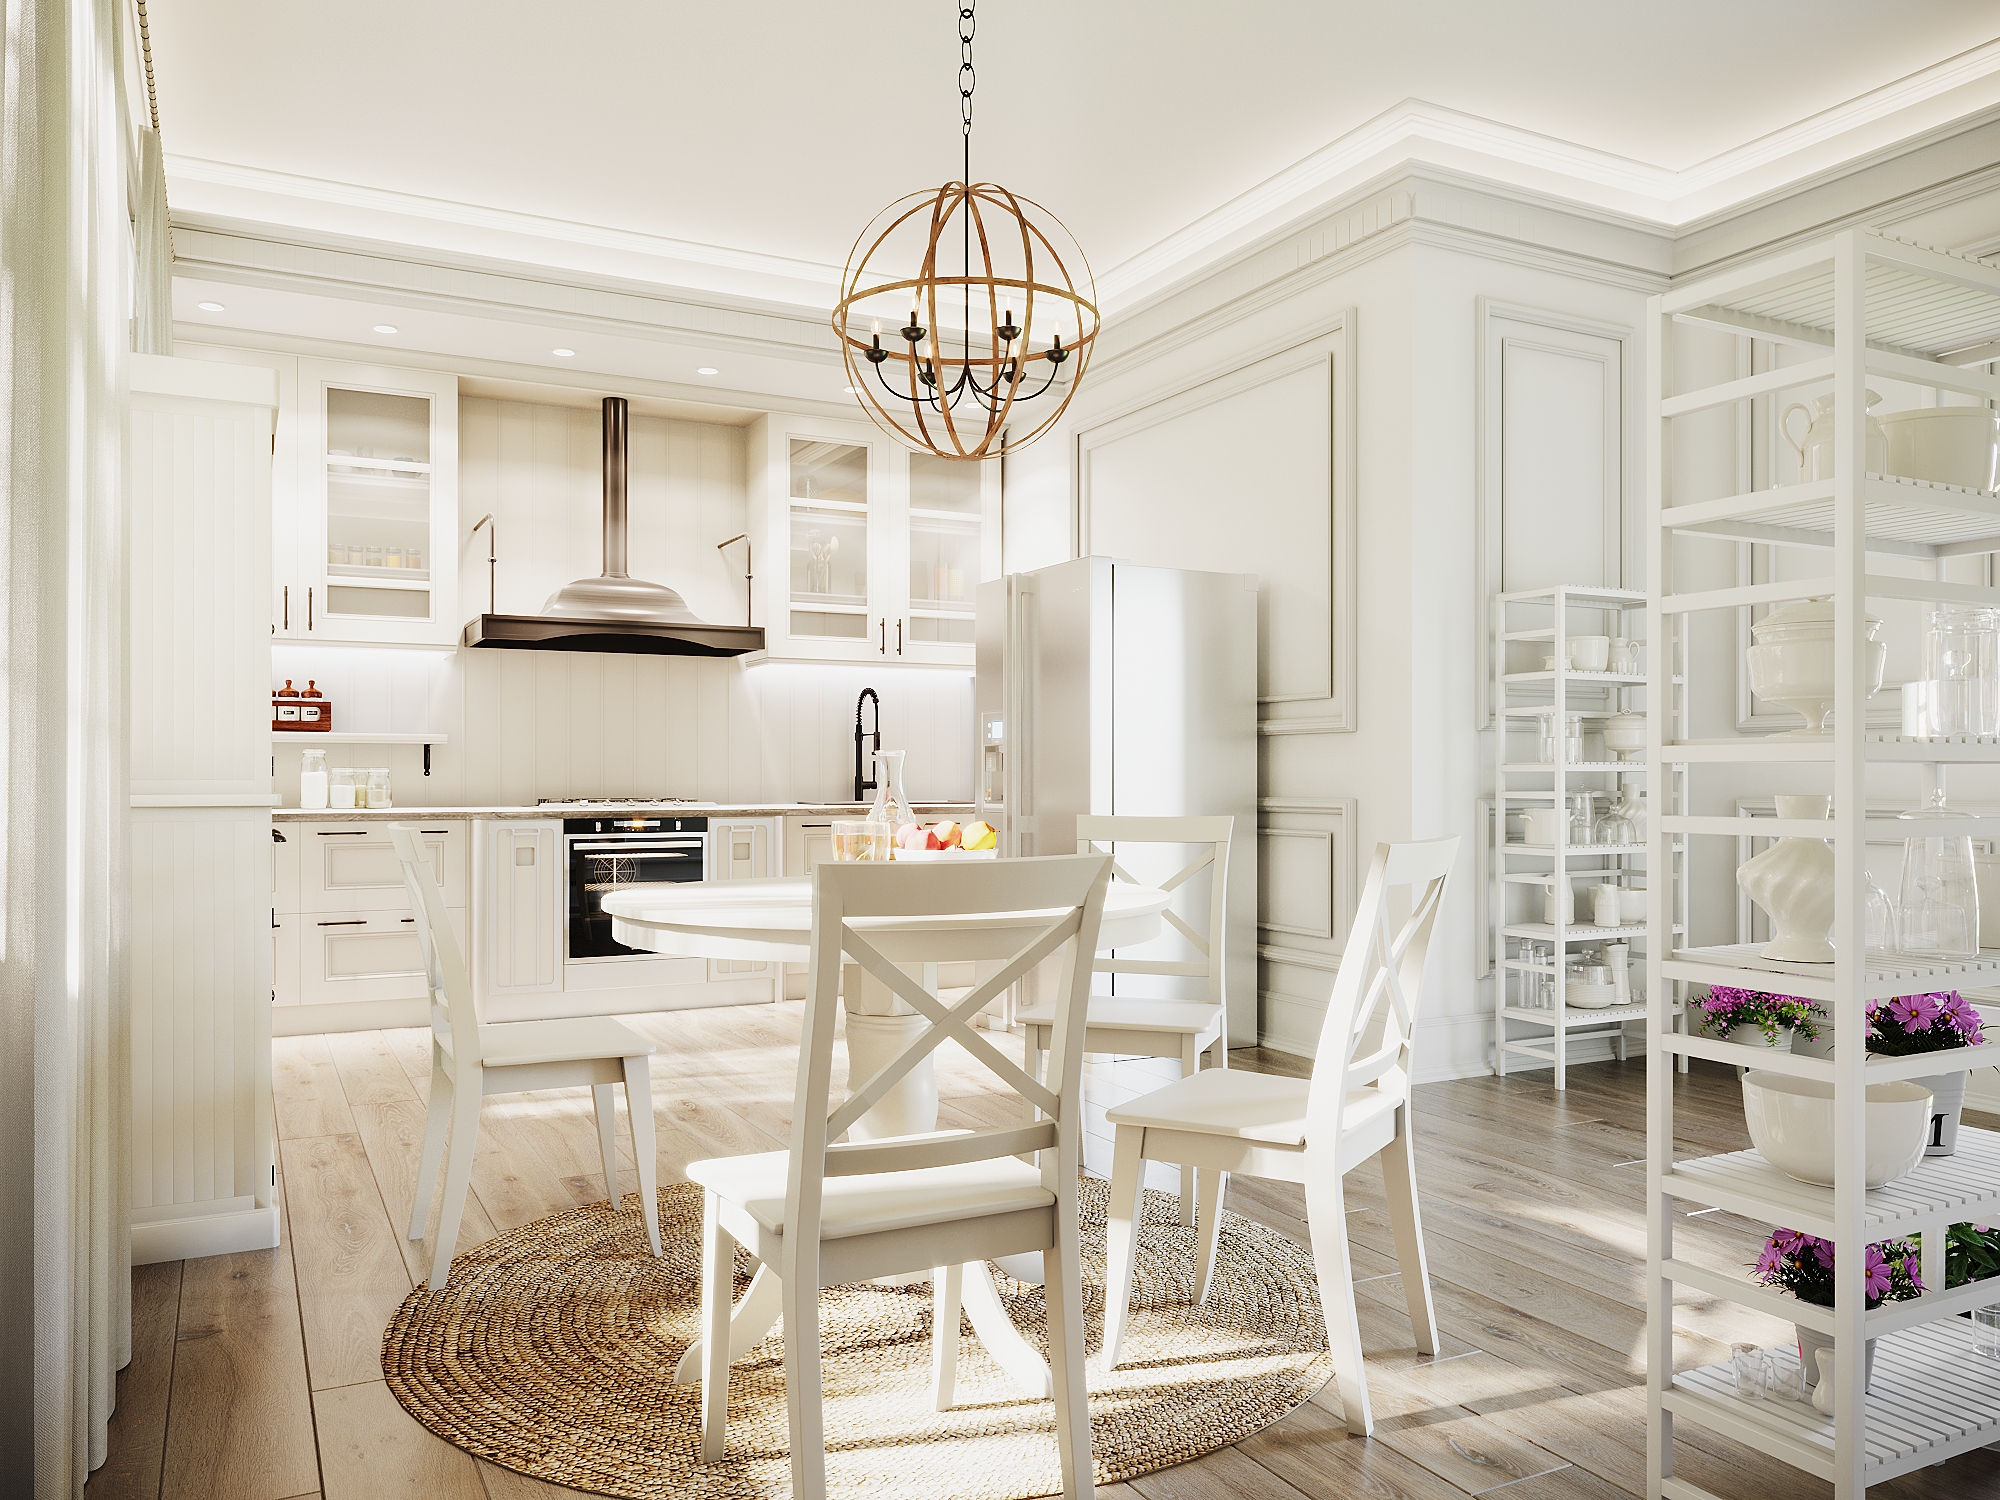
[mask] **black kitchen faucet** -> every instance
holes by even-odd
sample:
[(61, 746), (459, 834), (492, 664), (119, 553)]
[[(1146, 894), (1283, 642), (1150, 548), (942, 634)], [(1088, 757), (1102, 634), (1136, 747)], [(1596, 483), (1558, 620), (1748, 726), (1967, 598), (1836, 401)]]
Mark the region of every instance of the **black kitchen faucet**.
[[(873, 776), (866, 773), (872, 769), (870, 754), (881, 749), (880, 704), (878, 695), (871, 686), (862, 690), (857, 700), (854, 734), (855, 762), (854, 801), (860, 803), (866, 800), (864, 794), (876, 790), (877, 782)], [(872, 702), (874, 707), (873, 730), (865, 732), (863, 728), (863, 707)]]

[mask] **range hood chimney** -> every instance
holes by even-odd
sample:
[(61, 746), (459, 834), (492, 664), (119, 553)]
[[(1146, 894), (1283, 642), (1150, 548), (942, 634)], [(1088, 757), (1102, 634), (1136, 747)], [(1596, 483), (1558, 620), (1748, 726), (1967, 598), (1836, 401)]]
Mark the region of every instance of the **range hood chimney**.
[(696, 618), (676, 590), (628, 575), (628, 402), (612, 395), (603, 399), (603, 575), (574, 581), (553, 595), (538, 616), (486, 614), (466, 626), (461, 642), (468, 647), (734, 657), (764, 648), (762, 627), (709, 625)]

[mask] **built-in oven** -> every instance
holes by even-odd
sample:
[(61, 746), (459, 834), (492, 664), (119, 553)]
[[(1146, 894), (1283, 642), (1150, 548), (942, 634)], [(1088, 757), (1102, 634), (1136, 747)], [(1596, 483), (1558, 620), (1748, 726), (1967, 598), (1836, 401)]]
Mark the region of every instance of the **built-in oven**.
[(699, 882), (704, 878), (708, 818), (699, 816), (630, 815), (564, 818), (564, 841), (568, 886), (567, 909), (567, 956), (570, 962), (658, 955), (624, 946), (612, 937), (612, 918), (602, 910), (602, 898), (617, 887), (664, 882)]

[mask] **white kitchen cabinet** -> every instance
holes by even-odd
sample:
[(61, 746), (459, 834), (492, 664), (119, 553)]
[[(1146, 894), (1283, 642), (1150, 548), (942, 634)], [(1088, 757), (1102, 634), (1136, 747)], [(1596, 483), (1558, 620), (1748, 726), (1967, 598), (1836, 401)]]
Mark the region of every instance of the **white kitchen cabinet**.
[(832, 819), (828, 817), (793, 817), (785, 819), (785, 847), (782, 873), (787, 876), (809, 876), (816, 864), (833, 859)]
[[(299, 1003), (310, 1005), (368, 1001), (423, 1000), (426, 990), (424, 966), (412, 916), (384, 910), (312, 911), (297, 918), (301, 959)], [(460, 906), (448, 913), (462, 952), (468, 935), (467, 911)]]
[(481, 996), (557, 992), (563, 988), (563, 936), (565, 893), (561, 820), (477, 820), (473, 825), (474, 910), (477, 914), (473, 955), (475, 992)]
[(773, 414), (753, 422), (749, 438), (749, 492), (758, 559), (753, 586), (753, 616), (767, 630), (766, 656), (779, 659), (972, 666), (973, 606), (977, 582), (999, 576), (1000, 464), (955, 462), (909, 451), (868, 424)]
[(273, 621), (276, 638), (297, 641), (454, 645), (462, 624), (458, 614), (457, 378), (451, 374), (300, 359), (290, 411), (295, 462), (288, 502), (281, 492), (274, 529)]
[[(300, 843), (299, 911), (307, 912), (359, 910), (407, 913), (410, 901), (385, 823), (309, 823), (301, 821), (288, 826)], [(420, 824), (421, 839), (443, 891), (448, 909), (468, 906), (467, 826), (463, 820), (426, 820)]]
[[(711, 819), (709, 827), (706, 880), (715, 881), (762, 879), (780, 874), (779, 860), (782, 854), (783, 819), (772, 818)], [(773, 976), (776, 966), (767, 961), (731, 959), (709, 959), (707, 976), (712, 980)]]

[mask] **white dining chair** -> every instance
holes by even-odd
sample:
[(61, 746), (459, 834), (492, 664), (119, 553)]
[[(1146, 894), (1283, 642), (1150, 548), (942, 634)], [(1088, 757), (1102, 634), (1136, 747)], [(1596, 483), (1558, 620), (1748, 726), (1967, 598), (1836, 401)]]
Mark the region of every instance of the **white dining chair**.
[[(1303, 1184), (1318, 1287), (1332, 1361), (1350, 1433), (1367, 1436), (1372, 1428), (1354, 1301), (1343, 1179), (1357, 1164), (1380, 1157), (1402, 1284), (1419, 1351), (1435, 1354), (1437, 1339), (1415, 1185), (1411, 1107), (1412, 1045), (1426, 963), (1460, 839), (1377, 846), (1333, 988), (1309, 1080), (1236, 1070), (1206, 1070), (1108, 1112), (1116, 1130), (1107, 1240), (1107, 1302), (1101, 1361), (1106, 1369), (1117, 1367), (1129, 1313), (1146, 1160), (1195, 1166), (1202, 1176), (1194, 1296), (1198, 1306), (1211, 1286), (1226, 1174), (1236, 1172)], [(1410, 890), (1410, 916), (1392, 933), (1388, 898), (1399, 887)]]
[[(1184, 1078), (1197, 1072), (1203, 1051), (1209, 1051), (1212, 1066), (1227, 1067), (1224, 983), (1226, 884), (1232, 816), (1158, 817), (1079, 815), (1076, 832), (1079, 851), (1093, 851), (1100, 845), (1201, 845), (1201, 853), (1164, 881), (1138, 877), (1114, 861), (1113, 878), (1172, 892), (1205, 869), (1212, 869), (1205, 936), (1170, 909), (1162, 916), (1200, 956), (1192, 960), (1147, 959), (1116, 953), (1096, 957), (1095, 972), (1136, 976), (1171, 976), (1201, 980), (1206, 992), (1202, 1000), (1157, 998), (1115, 993), (1090, 997), (1083, 1049), (1087, 1055), (1177, 1059)], [(1038, 1077), (1054, 1021), (1054, 1007), (1043, 1005), (1018, 1012)], [(1197, 1186), (1192, 1168), (1181, 1168), (1181, 1223), (1193, 1225)]]
[(450, 1148), (429, 1288), (445, 1286), (468, 1192), (482, 1098), (502, 1093), (591, 1086), (609, 1204), (621, 1208), (615, 1138), (615, 1087), (624, 1084), (641, 1200), (640, 1211), (654, 1256), (662, 1254), (656, 1194), (656, 1148), (648, 1063), (656, 1045), (609, 1018), (579, 1018), (503, 1024), (482, 1023), (440, 889), (414, 824), (390, 824), (389, 831), (409, 895), (426, 968), (432, 1032), (432, 1069), (425, 1133), (408, 1238), (422, 1239), (448, 1132)]
[[(934, 1379), (948, 1391), (958, 1344), (960, 1268), (967, 1262), (1040, 1251), (1044, 1258), (1049, 1363), (1064, 1497), (1094, 1494), (1085, 1386), (1077, 1186), (1081, 1162), (1081, 1029), (1110, 865), (1109, 857), (1081, 855), (949, 866), (825, 862), (815, 869), (809, 971), (790, 1150), (693, 1162), (686, 1174), (705, 1189), (703, 1243), (703, 1462), (721, 1462), (726, 1448), (730, 1316), (735, 1247), (739, 1244), (781, 1277), (792, 1492), (796, 1500), (821, 1500), (826, 1491), (818, 1296), (824, 1287), (929, 1269), (936, 1289), (932, 1353)], [(906, 1073), (947, 1039), (954, 1040), (1041, 1116), (1016, 1126), (840, 1143), (839, 1138)], [(988, 926), (993, 913), (1035, 913), (1015, 952), (971, 992), (947, 1005), (904, 970), (930, 935), (900, 928), (893, 963), (870, 939), (886, 919), (967, 918), (965, 925)], [(870, 1079), (851, 1079), (845, 1102), (829, 1103), (842, 952), (932, 1023)], [(988, 1002), (1045, 958), (1064, 954), (1048, 1086), (1030, 1077), (970, 1023)], [(931, 927), (943, 950), (952, 939), (951, 923)]]

